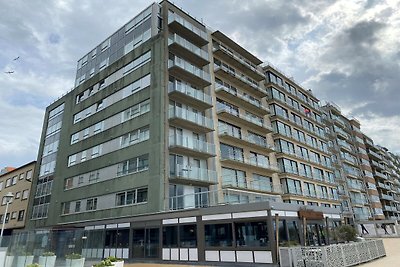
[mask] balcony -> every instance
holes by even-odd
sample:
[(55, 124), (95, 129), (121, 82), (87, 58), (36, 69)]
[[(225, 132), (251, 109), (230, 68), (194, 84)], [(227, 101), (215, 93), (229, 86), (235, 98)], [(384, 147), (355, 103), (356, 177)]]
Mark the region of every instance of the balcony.
[(248, 76), (257, 81), (262, 81), (265, 77), (265, 75), (255, 66), (254, 66), (239, 56), (235, 54), (223, 46), (217, 43), (214, 44), (213, 52), (214, 54), (230, 65), (238, 69)]
[(207, 44), (208, 42), (208, 35), (206, 31), (206, 29), (201, 29), (177, 14), (169, 11), (168, 14), (168, 23), (169, 27), (186, 38), (196, 43), (196, 45), (203, 46)]
[(213, 144), (198, 140), (188, 136), (184, 136), (176, 134), (169, 137), (169, 148), (170, 152), (179, 154), (183, 154), (195, 157), (207, 158), (215, 156), (215, 145)]
[(217, 184), (217, 175), (216, 171), (185, 165), (177, 164), (174, 166), (170, 167), (170, 174), (169, 178), (171, 182), (176, 182), (190, 184), (204, 185)]
[(197, 193), (192, 193), (176, 196), (169, 197), (169, 209), (172, 210), (190, 209), (201, 208), (220, 205), (249, 203), (264, 202), (274, 202), (281, 201), (281, 197), (276, 195), (272, 195), (261, 193), (252, 192), (235, 189), (226, 188), (226, 189), (210, 191), (205, 191)]
[(189, 81), (195, 85), (201, 87), (205, 87), (210, 85), (211, 81), (210, 74), (195, 66), (185, 60), (184, 60), (176, 56), (172, 59), (168, 59), (168, 65), (169, 73), (175, 77), (179, 79)]
[(265, 124), (264, 120), (255, 118), (249, 115), (239, 113), (229, 107), (219, 103), (217, 105), (217, 114), (222, 118), (232, 120), (237, 123), (238, 122), (242, 124), (263, 134), (266, 134), (274, 132), (273, 131), (272, 127)]
[(214, 64), (214, 72), (218, 75), (237, 85), (241, 88), (248, 90), (254, 94), (258, 97), (265, 97), (267, 94), (266, 90), (260, 86), (257, 82), (253, 82), (246, 77), (245, 75), (241, 75), (232, 70), (225, 66), (221, 66)]
[(378, 182), (377, 184), (379, 188), (385, 189), (388, 190), (390, 189), (390, 186), (388, 185), (386, 185), (382, 183)]
[(168, 38), (168, 44), (171, 52), (175, 54), (180, 55), (197, 65), (202, 66), (209, 64), (209, 56), (208, 51), (197, 46), (180, 36), (176, 34), (171, 34)]
[(347, 184), (350, 190), (364, 191), (363, 184), (361, 183), (355, 183), (347, 182)]
[(260, 191), (264, 192), (281, 194), (282, 192), (281, 185), (274, 185), (273, 183), (269, 182), (255, 182), (253, 181), (249, 182), (245, 182), (252, 179), (246, 179), (243, 181), (239, 181), (234, 177), (227, 177), (223, 176), (222, 179), (223, 180), (222, 185), (223, 188), (234, 188), (250, 190), (255, 191)]
[(382, 161), (382, 156), (375, 152), (371, 150), (368, 150), (367, 152), (372, 159), (380, 161), (381, 159)]
[(383, 194), (380, 194), (380, 198), (384, 200), (393, 201), (394, 200), (393, 196), (385, 194), (381, 193)]
[(369, 219), (369, 215), (367, 214), (355, 213), (354, 215), (356, 220), (359, 221), (363, 220), (367, 220)]
[(214, 131), (214, 127), (213, 122), (211, 119), (194, 112), (174, 106), (169, 108), (169, 122), (179, 127), (185, 128), (191, 130), (195, 132), (204, 133)]
[(253, 139), (252, 138), (234, 133), (227, 128), (219, 128), (218, 131), (220, 139), (230, 141), (234, 143), (240, 144), (255, 149), (260, 149), (264, 152), (270, 153), (275, 151), (275, 147), (273, 145), (269, 145), (266, 141)]
[(225, 86), (220, 84), (217, 84), (215, 90), (217, 94), (222, 96), (234, 103), (236, 103), (248, 110), (257, 114), (263, 115), (267, 115), (269, 113), (269, 109), (266, 105), (265, 107), (261, 102), (250, 98), (248, 95), (242, 94), (232, 90)]
[(244, 158), (243, 155), (223, 154), (221, 152), (221, 162), (231, 163), (232, 165), (244, 167), (249, 167), (253, 169), (251, 170), (259, 171), (265, 174), (271, 174), (279, 172), (279, 170), (277, 166), (266, 161), (261, 161), (255, 158)]
[(374, 171), (376, 172), (373, 172), (373, 175), (376, 177), (387, 180), (387, 176), (378, 171)]
[(170, 98), (182, 103), (187, 103), (191, 106), (199, 110), (204, 110), (212, 107), (212, 100), (211, 96), (206, 94), (202, 90), (197, 90), (186, 84), (175, 82), (169, 82), (168, 87), (168, 91)]

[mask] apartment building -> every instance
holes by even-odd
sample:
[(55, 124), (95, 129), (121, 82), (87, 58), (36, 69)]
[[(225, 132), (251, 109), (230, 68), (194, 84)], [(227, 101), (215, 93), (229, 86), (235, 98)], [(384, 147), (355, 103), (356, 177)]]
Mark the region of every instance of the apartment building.
[(328, 138), (325, 133), (325, 126), (322, 120), (322, 111), (318, 100), (310, 91), (303, 88), (268, 64), (264, 69), (267, 79), (265, 83), (268, 94), (268, 101), (271, 112), (271, 121), (274, 132), (273, 137), (276, 149), (276, 156), (279, 168), (279, 177), (283, 190), (283, 201), (289, 203), (295, 203), (303, 205), (333, 207), (340, 207), (335, 171), (331, 159), (331, 154), (328, 148)]
[(382, 219), (382, 212), (377, 190), (375, 185), (375, 181), (372, 175), (372, 171), (366, 149), (363, 139), (363, 135), (360, 129), (360, 123), (354, 118), (348, 118), (342, 114), (341, 109), (334, 103), (330, 102), (323, 107), (324, 111), (324, 121), (327, 127), (329, 138), (330, 136), (329, 147), (333, 155), (333, 163), (335, 167), (339, 193), (341, 202), (343, 215), (349, 224), (355, 221), (362, 221), (372, 219)]
[[(33, 161), (20, 167), (11, 169), (0, 176), (0, 197), (1, 201), (0, 212), (0, 224), (2, 224), (5, 216), (4, 235), (11, 235), (14, 230), (24, 228), (27, 220), (28, 201), (31, 190), (32, 179), (36, 161)], [(5, 196), (10, 193), (14, 196), (9, 200)], [(5, 214), (7, 201), (9, 201), (9, 205), (7, 213)]]
[[(78, 61), (75, 88), (49, 106), (46, 111), (33, 186), (35, 194), (31, 194), (30, 227), (37, 229), (80, 229), (81, 237), (76, 234), (65, 234), (63, 238), (82, 241), (74, 247), (88, 258), (97, 258), (115, 255), (119, 257), (176, 261), (271, 263), (277, 262), (274, 229), (279, 228), (279, 242), (292, 242), (315, 245), (328, 243), (329, 239), (324, 231), (340, 223), (340, 202), (322, 120), (322, 111), (315, 96), (271, 66), (262, 66), (262, 61), (221, 32), (212, 30), (168, 1), (152, 4)], [(45, 231), (34, 237), (42, 238)]]
[(364, 134), (364, 141), (367, 147), (367, 151), (369, 158), (376, 187), (379, 194), (379, 198), (383, 211), (384, 219), (398, 219), (399, 215), (399, 188), (400, 183), (398, 170), (399, 158), (385, 148), (374, 144), (373, 140)]

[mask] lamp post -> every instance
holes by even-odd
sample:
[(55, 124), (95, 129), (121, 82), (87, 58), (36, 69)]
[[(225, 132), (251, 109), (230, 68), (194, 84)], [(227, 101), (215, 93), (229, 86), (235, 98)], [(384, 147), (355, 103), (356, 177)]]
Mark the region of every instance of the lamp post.
[(5, 225), (6, 217), (8, 210), (9, 205), (14, 197), (14, 194), (12, 192), (8, 192), (4, 197), (6, 201), (6, 206), (5, 213), (3, 219), (1, 231), (0, 236), (0, 244), (3, 236), (3, 234)]

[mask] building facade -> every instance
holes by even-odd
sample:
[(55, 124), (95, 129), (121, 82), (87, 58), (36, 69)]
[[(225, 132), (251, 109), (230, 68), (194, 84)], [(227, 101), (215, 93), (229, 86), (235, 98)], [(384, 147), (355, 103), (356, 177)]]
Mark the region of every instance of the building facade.
[(99, 258), (114, 255), (119, 257), (181, 261), (276, 263), (276, 241), (301, 244), (320, 245), (330, 243), (329, 230), (341, 221), (341, 208), (348, 222), (382, 216), (381, 207), (370, 161), (358, 121), (347, 119), (332, 107), (321, 108), (316, 97), (273, 66), (266, 64), (221, 32), (212, 30), (168, 1), (151, 5), (80, 59), (77, 65), (75, 88), (47, 107), (40, 143), (37, 168), (34, 174), (29, 215), (29, 228), (42, 230), (34, 238), (41, 238), (55, 229), (78, 229), (63, 234), (63, 240), (81, 240), (75, 248), (89, 258)]
[[(11, 235), (14, 229), (21, 229), (25, 227), (27, 221), (29, 221), (27, 218), (28, 201), (31, 193), (31, 187), (36, 161), (34, 161), (17, 168), (13, 168), (0, 176), (0, 197), (1, 201), (0, 212), (0, 224), (2, 224), (5, 216), (4, 235)], [(7, 199), (5, 195), (12, 193), (13, 197), (9, 203), (8, 212), (5, 214)]]

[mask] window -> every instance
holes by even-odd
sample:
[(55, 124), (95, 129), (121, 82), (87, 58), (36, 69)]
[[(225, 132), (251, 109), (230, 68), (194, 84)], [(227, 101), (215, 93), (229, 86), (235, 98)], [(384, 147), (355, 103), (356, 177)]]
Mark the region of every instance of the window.
[(75, 204), (75, 212), (80, 212), (81, 206), (81, 201), (76, 201)]
[(65, 202), (64, 204), (63, 202), (62, 214), (69, 214), (70, 212), (70, 202)]
[(235, 160), (244, 162), (243, 161), (244, 159), (243, 156), (243, 149), (238, 147), (231, 146), (223, 143), (220, 144), (221, 154), (221, 158), (226, 158)]
[(23, 221), (25, 212), (25, 210), (20, 210), (18, 213), (18, 217), (17, 221)]
[(97, 198), (91, 198), (93, 199), (88, 199), (86, 202), (86, 210), (88, 211), (92, 210), (96, 210), (97, 208)]
[(267, 221), (257, 221), (255, 222), (241, 222), (235, 223), (235, 238), (237, 247), (266, 247), (268, 243), (268, 238)]
[(79, 140), (79, 133), (76, 133), (72, 135), (71, 138), (71, 143), (70, 141), (71, 145), (77, 143)]
[(144, 189), (138, 189), (137, 192), (137, 203), (147, 202), (147, 188), (142, 188)]
[(92, 150), (92, 158), (94, 158), (100, 155), (101, 152), (100, 145), (93, 147)]
[(82, 151), (81, 156), (81, 162), (86, 161), (87, 157), (87, 151), (85, 150), (86, 151)]
[(178, 247), (178, 226), (164, 226), (163, 229), (163, 247), (174, 248)]
[(0, 183), (0, 192), (3, 188), (3, 183), (4, 185), (3, 181), (1, 182)]
[(197, 228), (195, 224), (191, 225), (181, 225), (179, 226), (180, 240), (180, 247), (195, 248), (197, 247)]
[[(104, 51), (110, 46), (110, 39), (108, 39), (102, 43), (100, 48), (102, 53)], [(92, 58), (93, 56), (93, 51), (92, 53)]]
[(205, 246), (208, 247), (231, 247), (233, 242), (231, 241), (233, 240), (232, 235), (232, 225), (229, 223), (225, 224), (215, 224), (205, 225)]
[(248, 188), (247, 187), (245, 172), (240, 170), (225, 168), (223, 166), (222, 171), (223, 184), (229, 186), (244, 188)]
[(19, 199), (21, 196), (21, 191), (17, 191), (19, 192), (16, 192), (15, 197), (15, 199)]
[(25, 173), (21, 173), (19, 176), (19, 180), (23, 180), (25, 176)]
[(27, 189), (28, 190), (24, 190), (22, 194), (22, 200), (28, 199), (29, 194), (29, 190)]
[(10, 178), (6, 180), (6, 186), (4, 187), (8, 187), (11, 186), (11, 178)]
[(17, 183), (18, 177), (19, 176), (14, 176), (12, 179), (12, 185), (15, 185)]
[(76, 164), (76, 160), (77, 156), (76, 154), (69, 156), (68, 163), (68, 167), (72, 166)]
[(12, 220), (17, 218), (17, 212), (15, 211), (11, 213), (11, 218)]

